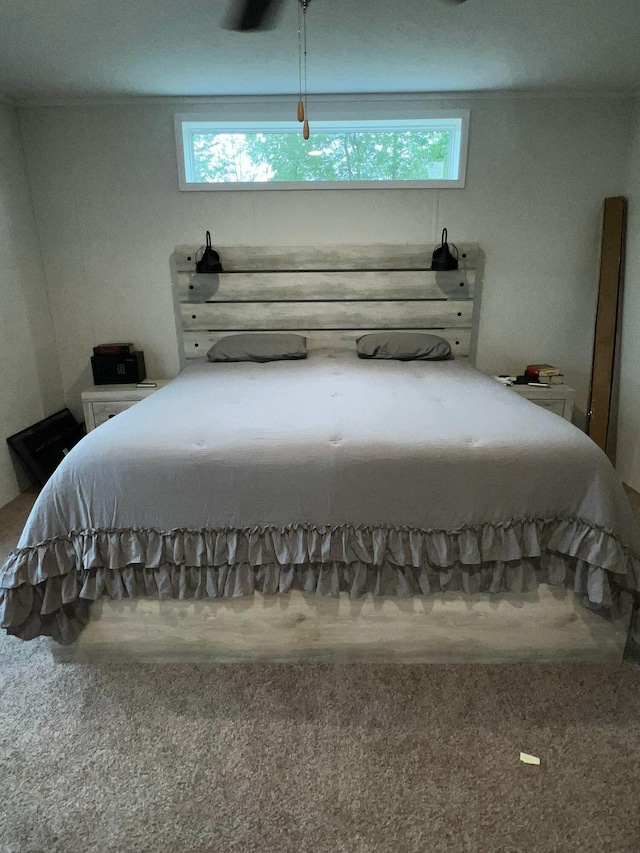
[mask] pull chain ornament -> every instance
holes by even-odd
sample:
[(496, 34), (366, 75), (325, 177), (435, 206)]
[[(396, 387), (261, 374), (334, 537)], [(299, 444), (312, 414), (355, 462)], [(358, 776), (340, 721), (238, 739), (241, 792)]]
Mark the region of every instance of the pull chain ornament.
[(307, 38), (306, 13), (311, 0), (298, 0), (299, 5), (298, 16), (299, 60), (299, 98), (297, 110), (297, 120), (303, 123), (303, 139), (308, 140), (310, 133), (309, 129), (307, 97)]

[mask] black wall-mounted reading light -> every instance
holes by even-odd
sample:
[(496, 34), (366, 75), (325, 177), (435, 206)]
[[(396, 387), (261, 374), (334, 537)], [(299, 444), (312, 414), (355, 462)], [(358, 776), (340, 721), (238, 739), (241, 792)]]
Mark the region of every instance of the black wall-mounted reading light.
[(196, 261), (196, 272), (207, 274), (218, 273), (223, 271), (220, 255), (212, 247), (210, 231), (206, 231), (206, 245), (202, 257)]
[(432, 255), (431, 271), (445, 271), (458, 269), (458, 250), (455, 244), (451, 244), (455, 250), (455, 257), (449, 247), (447, 240), (447, 229), (443, 228), (441, 244), (437, 246)]

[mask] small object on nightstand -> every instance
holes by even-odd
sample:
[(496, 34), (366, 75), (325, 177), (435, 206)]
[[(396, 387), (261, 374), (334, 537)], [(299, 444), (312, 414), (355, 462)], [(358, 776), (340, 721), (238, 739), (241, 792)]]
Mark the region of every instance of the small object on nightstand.
[(97, 356), (106, 355), (118, 355), (129, 354), (135, 350), (135, 346), (131, 343), (107, 343), (98, 345), (93, 348), (93, 354)]
[(516, 377), (512, 375), (494, 375), (493, 378), (501, 384), (508, 387), (512, 385)]
[(141, 388), (155, 388), (157, 387), (157, 383), (149, 381), (143, 381), (145, 382), (140, 382), (136, 384), (136, 387)]
[(528, 372), (539, 375), (553, 375), (559, 372), (557, 367), (548, 363), (540, 363), (536, 364), (531, 364), (527, 365), (526, 370)]
[[(146, 380), (146, 371), (143, 352), (134, 350), (129, 352), (98, 355), (92, 355), (91, 360), (94, 383), (98, 385), (127, 384), (137, 383)], [(111, 346), (129, 346), (116, 344)]]
[(552, 384), (563, 384), (564, 379), (559, 369), (552, 365), (545, 363), (541, 364), (531, 364), (526, 366), (525, 375), (529, 382), (536, 382)]

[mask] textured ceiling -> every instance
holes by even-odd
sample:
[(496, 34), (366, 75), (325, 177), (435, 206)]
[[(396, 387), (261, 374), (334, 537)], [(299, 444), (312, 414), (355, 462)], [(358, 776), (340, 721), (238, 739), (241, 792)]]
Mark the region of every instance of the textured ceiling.
[[(471, 0), (461, 5), (448, 5), (440, 0), (312, 0), (308, 13), (309, 43), (309, 93), (360, 93), (504, 90), (631, 90), (640, 83), (640, 1), (631, 0)], [(284, 0), (276, 29), (243, 35), (222, 28), (231, 0), (7, 0), (0, 0), (0, 92), (14, 99), (156, 95), (179, 96), (289, 94), (298, 90), (297, 0)]]

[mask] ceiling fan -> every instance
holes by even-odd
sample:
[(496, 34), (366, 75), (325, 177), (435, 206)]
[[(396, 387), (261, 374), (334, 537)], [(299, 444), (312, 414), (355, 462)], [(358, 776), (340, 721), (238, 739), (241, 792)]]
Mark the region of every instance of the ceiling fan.
[(235, 0), (230, 11), (226, 28), (241, 32), (247, 32), (264, 29), (271, 29), (275, 24), (279, 9), (282, 4), (282, 0)]
[[(240, 32), (247, 32), (270, 29), (275, 26), (278, 13), (283, 0), (234, 0), (225, 28)], [(439, 2), (451, 5), (459, 5), (467, 0), (439, 0)], [(311, 0), (297, 0), (305, 12)]]

